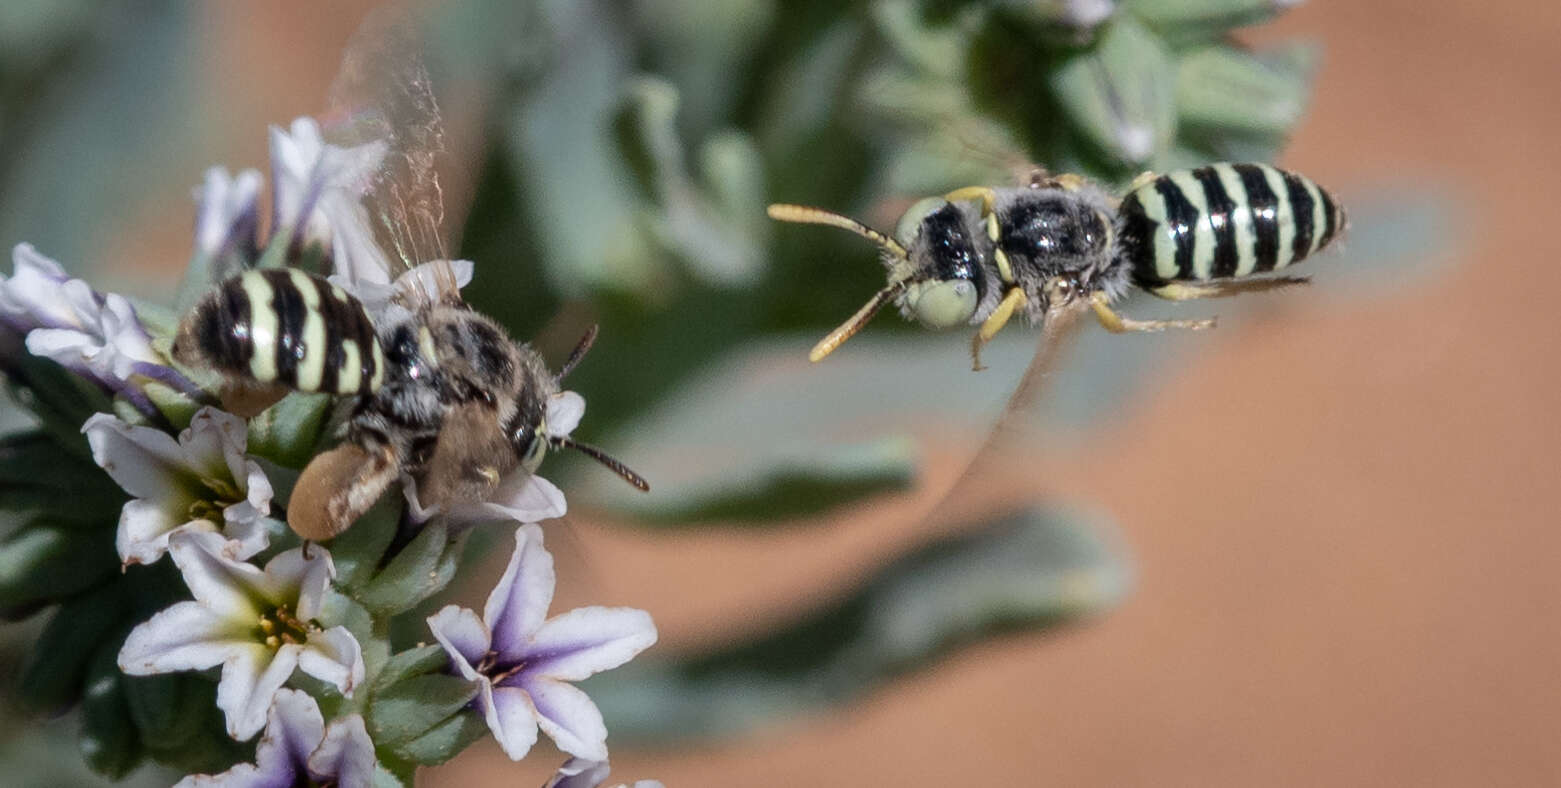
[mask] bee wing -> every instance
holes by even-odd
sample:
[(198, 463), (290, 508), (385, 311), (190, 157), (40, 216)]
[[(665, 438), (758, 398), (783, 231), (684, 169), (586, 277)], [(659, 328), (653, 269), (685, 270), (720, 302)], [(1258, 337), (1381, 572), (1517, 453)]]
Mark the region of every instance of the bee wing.
[(460, 276), (448, 259), (443, 234), (444, 204), (436, 165), (445, 148), (442, 120), (422, 54), (424, 46), (411, 17), (392, 9), (382, 9), (370, 15), (351, 40), (332, 88), (323, 132), (335, 145), (352, 146), (380, 142), (387, 146), (386, 154), (364, 198), (377, 243), (402, 270), (390, 272), (390, 280), (423, 264), (413, 288), (400, 288), (403, 297), (459, 301)]

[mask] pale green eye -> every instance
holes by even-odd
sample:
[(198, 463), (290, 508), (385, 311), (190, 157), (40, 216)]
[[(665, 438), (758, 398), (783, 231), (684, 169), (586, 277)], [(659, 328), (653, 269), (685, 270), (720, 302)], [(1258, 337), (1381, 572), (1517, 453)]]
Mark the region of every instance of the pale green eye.
[(534, 472), (540, 465), (548, 447), (548, 443), (545, 433), (545, 425), (541, 425), (537, 430), (534, 437), (522, 458), (522, 465), (526, 470)]
[(913, 244), (920, 231), (922, 222), (930, 215), (948, 205), (946, 201), (938, 197), (927, 197), (913, 204), (902, 216), (896, 226), (895, 237), (902, 245), (909, 247)]
[(907, 302), (917, 318), (924, 326), (934, 329), (947, 329), (967, 324), (974, 313), (977, 305), (977, 293), (973, 282), (961, 279), (912, 283), (907, 291)]

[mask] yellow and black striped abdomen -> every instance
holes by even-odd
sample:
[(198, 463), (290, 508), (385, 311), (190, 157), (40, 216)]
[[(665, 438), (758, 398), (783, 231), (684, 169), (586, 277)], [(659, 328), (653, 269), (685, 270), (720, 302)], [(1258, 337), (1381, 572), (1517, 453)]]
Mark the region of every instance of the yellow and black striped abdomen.
[(1135, 284), (1151, 289), (1172, 281), (1200, 281), (1241, 277), (1280, 270), (1322, 249), (1334, 239), (1345, 223), (1344, 212), (1332, 195), (1309, 179), (1262, 163), (1222, 163), (1165, 173), (1129, 192), (1119, 207), (1118, 260), (1130, 264)]
[(384, 376), (385, 361), (371, 321), (360, 301), (322, 278), (294, 269), (255, 269), (228, 278), (202, 300), (180, 325), (173, 349), (175, 358), (185, 364), (208, 367), (229, 375), (268, 384), (280, 384), (299, 391), (344, 394), (366, 393), (377, 390)]

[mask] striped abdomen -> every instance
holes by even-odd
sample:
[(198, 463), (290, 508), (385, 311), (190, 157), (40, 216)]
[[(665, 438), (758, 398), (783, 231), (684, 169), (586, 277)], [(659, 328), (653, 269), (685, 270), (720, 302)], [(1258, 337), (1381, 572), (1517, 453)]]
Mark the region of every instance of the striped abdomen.
[(227, 374), (267, 384), (280, 384), (300, 391), (345, 394), (371, 392), (379, 388), (386, 365), (370, 319), (360, 301), (321, 278), (293, 269), (256, 269), (230, 277), (209, 293), (181, 323), (173, 349), (175, 359), (193, 366), (205, 366)]
[(1196, 281), (1240, 277), (1278, 270), (1303, 259), (1330, 243), (1345, 224), (1344, 212), (1330, 193), (1305, 177), (1264, 164), (1218, 164), (1163, 174), (1127, 194), (1120, 206), (1119, 258), (1129, 263), (1136, 283), (1149, 289), (1173, 281)]

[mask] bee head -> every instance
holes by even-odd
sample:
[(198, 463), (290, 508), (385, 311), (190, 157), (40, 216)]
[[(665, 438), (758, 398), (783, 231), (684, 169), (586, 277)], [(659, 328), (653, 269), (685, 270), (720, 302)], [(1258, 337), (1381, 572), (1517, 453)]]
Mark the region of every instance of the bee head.
[(783, 204), (769, 205), (768, 214), (779, 221), (826, 225), (848, 230), (875, 243), (883, 250), (889, 282), (849, 319), (823, 338), (810, 352), (810, 361), (819, 362), (856, 333), (885, 305), (894, 301), (906, 316), (932, 328), (947, 328), (969, 322), (983, 294), (981, 257), (968, 218), (960, 209), (944, 200), (933, 198), (917, 202), (900, 218), (894, 238), (847, 217), (816, 208)]

